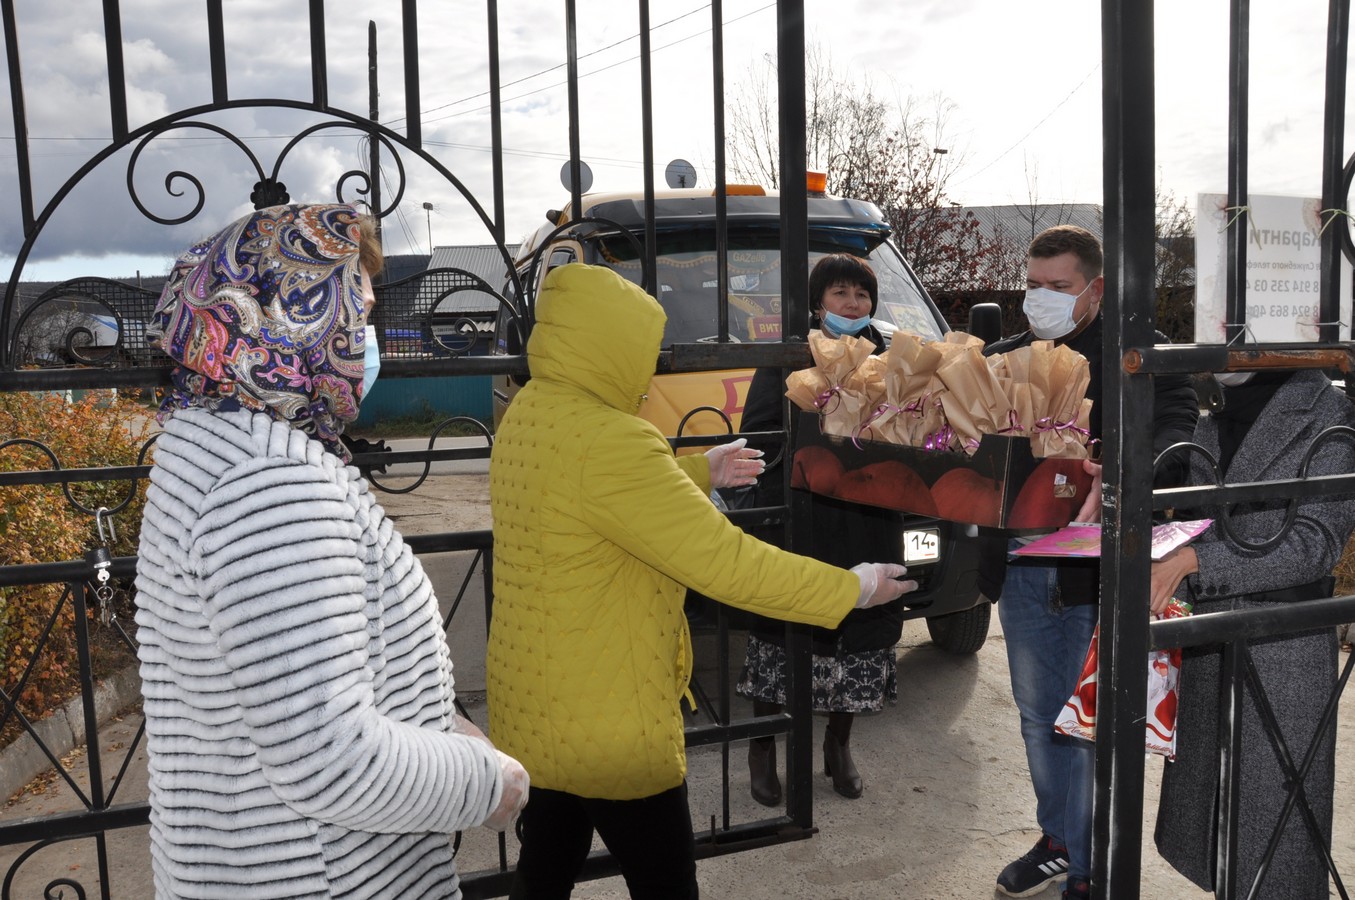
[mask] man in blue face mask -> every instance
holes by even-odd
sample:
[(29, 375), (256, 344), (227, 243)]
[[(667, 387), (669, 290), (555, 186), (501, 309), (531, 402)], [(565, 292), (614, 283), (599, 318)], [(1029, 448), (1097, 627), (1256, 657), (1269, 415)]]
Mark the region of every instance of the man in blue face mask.
[[(996, 601), (1007, 648), (1013, 696), (1019, 711), (1041, 836), (1030, 852), (1008, 865), (998, 877), (997, 889), (1010, 896), (1027, 897), (1066, 877), (1064, 897), (1076, 900), (1089, 896), (1094, 759), (1092, 743), (1056, 734), (1052, 724), (1075, 687), (1098, 616), (1099, 568), (1097, 560), (1076, 560), (1007, 562), (1006, 553), (1033, 535), (1009, 539), (998, 534), (988, 540), (978, 577), (983, 594)], [(1092, 438), (1101, 438), (1103, 255), (1099, 240), (1085, 229), (1063, 224), (1039, 233), (1029, 247), (1027, 285), (1023, 307), (1030, 329), (984, 348), (987, 354), (1011, 351), (1041, 338), (1069, 346), (1090, 360), (1088, 396), (1094, 401), (1089, 422)], [(1188, 376), (1155, 376), (1154, 452), (1191, 437), (1198, 414), (1198, 402)], [(1087, 464), (1097, 478), (1076, 521), (1100, 521), (1100, 465)], [(1157, 487), (1185, 483), (1185, 454), (1157, 470)], [(1157, 342), (1169, 341), (1159, 332)]]

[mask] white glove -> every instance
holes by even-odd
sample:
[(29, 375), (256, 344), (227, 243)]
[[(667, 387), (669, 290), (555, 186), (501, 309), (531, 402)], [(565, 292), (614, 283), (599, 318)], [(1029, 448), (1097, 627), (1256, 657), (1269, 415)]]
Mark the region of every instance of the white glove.
[(452, 732), (466, 735), (480, 739), (489, 742), (488, 738), (481, 729), (468, 719), (458, 714), (454, 714), (452, 722)]
[(734, 441), (713, 447), (704, 453), (709, 461), (711, 488), (743, 487), (755, 484), (757, 477), (766, 469), (761, 457), (765, 454), (760, 450), (746, 448), (746, 438), (741, 438)]
[(860, 591), (856, 607), (863, 608), (877, 606), (893, 601), (904, 594), (914, 591), (919, 587), (915, 580), (899, 581), (895, 579), (907, 574), (907, 570), (904, 566), (896, 564), (862, 563), (850, 569), (860, 579)]
[(523, 766), (515, 759), (495, 749), (501, 765), (502, 791), (500, 803), (483, 824), (494, 831), (505, 832), (512, 828), (521, 810), (527, 802), (530, 784), (529, 775)]

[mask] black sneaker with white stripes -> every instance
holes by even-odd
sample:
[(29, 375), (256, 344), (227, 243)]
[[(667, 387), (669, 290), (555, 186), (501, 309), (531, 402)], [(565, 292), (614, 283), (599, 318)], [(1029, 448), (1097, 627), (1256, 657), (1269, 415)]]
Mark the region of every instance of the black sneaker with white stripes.
[(1040, 892), (1053, 882), (1066, 877), (1069, 867), (1066, 847), (1055, 845), (1049, 835), (1043, 835), (1031, 850), (1007, 866), (997, 878), (997, 889), (1010, 897), (1028, 897)]

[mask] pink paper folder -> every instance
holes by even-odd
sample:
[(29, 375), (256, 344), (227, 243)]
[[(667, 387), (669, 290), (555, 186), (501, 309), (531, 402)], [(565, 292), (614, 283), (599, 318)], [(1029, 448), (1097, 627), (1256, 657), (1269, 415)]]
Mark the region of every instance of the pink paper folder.
[[(1101, 528), (1099, 524), (1072, 524), (1059, 530), (1043, 536), (1013, 552), (1017, 556), (1070, 557), (1099, 557), (1101, 546)], [(1187, 544), (1212, 524), (1212, 519), (1175, 521), (1156, 526), (1152, 530), (1151, 560), (1157, 561), (1176, 549)]]

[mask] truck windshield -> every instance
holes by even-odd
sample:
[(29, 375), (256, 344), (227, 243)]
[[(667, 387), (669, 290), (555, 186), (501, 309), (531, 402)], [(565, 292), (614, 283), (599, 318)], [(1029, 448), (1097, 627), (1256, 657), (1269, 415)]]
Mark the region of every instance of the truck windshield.
[[(680, 230), (657, 234), (657, 295), (668, 316), (663, 346), (715, 339), (718, 333), (717, 292), (717, 255), (714, 229), (694, 229), (689, 225)], [(732, 341), (775, 341), (781, 338), (781, 257), (776, 229), (737, 229), (729, 228), (729, 328)], [(884, 330), (902, 329), (932, 340), (942, 338), (943, 328), (920, 284), (891, 244), (879, 242), (878, 236), (842, 229), (816, 229), (811, 226), (809, 234), (809, 268), (826, 254), (846, 252), (865, 257), (877, 275), (880, 299), (874, 319), (884, 324)], [(639, 285), (643, 270), (632, 243), (623, 236), (597, 236), (585, 242), (585, 262), (609, 267)]]

